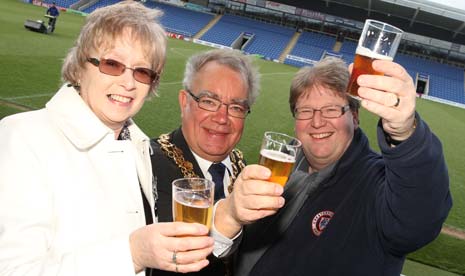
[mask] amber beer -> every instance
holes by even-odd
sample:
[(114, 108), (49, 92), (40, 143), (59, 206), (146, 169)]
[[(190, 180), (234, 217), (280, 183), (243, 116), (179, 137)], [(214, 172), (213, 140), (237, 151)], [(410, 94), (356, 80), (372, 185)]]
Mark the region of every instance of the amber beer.
[(192, 223), (198, 223), (206, 225), (210, 229), (211, 225), (213, 209), (213, 205), (211, 204), (210, 199), (197, 194), (193, 194), (189, 192), (179, 192), (174, 195), (173, 205), (173, 209), (174, 221), (178, 221)]
[(286, 183), (291, 172), (297, 156), (300, 150), (302, 143), (297, 139), (286, 134), (270, 131), (264, 133), (260, 150), (259, 164), (265, 166), (271, 170), (271, 176), (268, 180), (279, 184), (285, 186)]
[(259, 164), (264, 166), (270, 169), (272, 173), (270, 178), (268, 180), (272, 182), (278, 183), (283, 186), (285, 185), (287, 181), (292, 169), (295, 162), (295, 156), (293, 156), (277, 151), (265, 149), (260, 150), (260, 157)]
[(210, 230), (213, 210), (214, 196), (214, 185), (213, 181), (203, 178), (180, 178), (182, 179), (177, 179), (172, 182), (172, 202), (173, 220), (176, 221), (191, 223), (198, 223), (206, 225)]
[(373, 70), (372, 65), (373, 60), (379, 59), (392, 61), (395, 55), (401, 40), (403, 32), (401, 29), (383, 22), (370, 19), (366, 19), (358, 44), (355, 55), (353, 68), (347, 91), (352, 97), (359, 99), (357, 79), (361, 74), (382, 75), (382, 73)]
[(369, 49), (358, 46), (356, 52), (356, 54), (354, 59), (354, 63), (351, 76), (349, 81), (348, 90), (349, 93), (356, 98), (359, 98), (358, 94), (358, 90), (359, 86), (357, 83), (357, 79), (360, 75), (364, 74), (379, 75), (383, 75), (383, 73), (376, 71), (372, 68), (372, 62), (377, 59), (380, 59), (392, 61), (394, 58), (387, 56), (378, 54), (371, 52)]

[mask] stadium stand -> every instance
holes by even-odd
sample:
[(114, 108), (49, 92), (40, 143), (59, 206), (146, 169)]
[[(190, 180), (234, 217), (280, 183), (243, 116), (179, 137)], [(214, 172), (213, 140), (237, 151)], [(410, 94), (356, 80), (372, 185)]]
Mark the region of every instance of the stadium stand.
[(188, 37), (192, 37), (196, 34), (215, 17), (213, 14), (189, 10), (184, 8), (169, 5), (161, 3), (148, 1), (145, 5), (148, 7), (156, 8), (160, 9), (164, 12), (164, 16), (161, 18), (161, 22), (165, 29), (172, 32), (181, 34)]
[[(271, 60), (277, 60), (289, 42), (295, 31), (294, 29), (275, 24), (260, 21), (232, 14), (226, 14), (199, 39), (205, 41), (230, 47), (243, 32), (251, 35), (250, 41), (246, 43), (242, 50), (247, 53), (260, 55)], [(450, 101), (465, 104), (465, 81), (463, 69), (458, 67), (406, 54), (400, 51), (394, 60), (404, 66), (414, 80), (418, 74), (429, 76), (429, 91), (427, 95)], [(167, 30), (188, 37), (192, 37), (196, 34), (214, 18), (214, 14), (201, 12), (157, 2), (147, 1), (146, 6), (163, 10), (164, 14), (161, 21)], [(326, 52), (331, 52), (336, 42), (335, 36), (320, 33), (303, 31), (299, 39), (290, 53), (294, 58), (286, 58), (283, 63), (299, 67), (311, 64), (321, 59)], [(345, 39), (338, 53), (349, 65), (353, 60), (357, 44), (353, 37)], [(102, 0), (82, 11), (88, 13), (97, 8), (118, 2), (121, 0)], [(76, 1), (73, 0), (56, 0), (57, 6), (68, 7)], [(51, 3), (51, 0), (44, 3)]]
[(439, 98), (459, 103), (465, 104), (464, 73), (462, 69), (445, 64), (442, 64), (435, 61), (423, 59), (399, 53), (395, 56), (395, 61), (404, 66), (409, 72), (412, 77), (415, 78), (417, 72), (418, 73), (430, 76), (430, 80), (429, 95)]
[(251, 33), (254, 35), (250, 43), (242, 50), (250, 54), (259, 54), (271, 60), (278, 59), (281, 53), (285, 48), (294, 33), (293, 29), (273, 24), (258, 21), (243, 17), (232, 15), (224, 15), (215, 26), (214, 26), (201, 37), (200, 39), (222, 45), (229, 46), (238, 38), (241, 33)]
[(62, 7), (67, 8), (69, 7), (77, 1), (75, 0), (46, 0), (48, 1), (43, 1), (43, 3), (52, 4), (52, 2), (55, 2), (58, 7)]
[(120, 2), (120, 0), (102, 0), (95, 3), (95, 4), (90, 6), (90, 7), (84, 9), (84, 10), (81, 11), (85, 13), (90, 13), (96, 9), (102, 7), (114, 4)]
[(335, 42), (335, 37), (319, 33), (309, 32), (303, 32), (298, 42), (300, 44), (305, 44), (310, 45), (321, 48), (327, 50), (332, 50), (334, 46)]
[(340, 50), (340, 52), (343, 56), (344, 61), (349, 64), (353, 61), (355, 52), (357, 47), (357, 42), (349, 40), (344, 40), (344, 41)]
[[(310, 32), (303, 32), (298, 41), (293, 49), (290, 54), (295, 57), (300, 57), (312, 61), (319, 61), (322, 57), (325, 51), (331, 51), (335, 43), (335, 37), (323, 34)], [(287, 58), (284, 63), (295, 66), (310, 65), (307, 63), (298, 61), (293, 59)]]

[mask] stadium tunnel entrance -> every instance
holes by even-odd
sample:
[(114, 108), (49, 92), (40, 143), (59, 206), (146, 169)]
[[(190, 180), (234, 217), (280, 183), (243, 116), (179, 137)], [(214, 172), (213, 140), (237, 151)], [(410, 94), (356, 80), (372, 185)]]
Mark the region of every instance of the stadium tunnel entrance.
[(231, 45), (231, 48), (235, 49), (242, 50), (250, 43), (255, 36), (255, 34), (254, 33), (242, 32), (234, 41)]
[(417, 73), (416, 72), (415, 86), (416, 92), (419, 97), (420, 97), (423, 95), (428, 95), (429, 89), (429, 82), (430, 76), (425, 74)]

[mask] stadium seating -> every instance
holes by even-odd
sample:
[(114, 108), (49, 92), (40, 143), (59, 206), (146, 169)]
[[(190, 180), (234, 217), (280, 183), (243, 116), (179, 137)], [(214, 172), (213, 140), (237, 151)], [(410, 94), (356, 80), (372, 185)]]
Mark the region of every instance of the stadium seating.
[(48, 1), (43, 1), (43, 3), (52, 4), (52, 2), (55, 2), (58, 7), (70, 8), (68, 7), (76, 2), (76, 0), (46, 0)]
[[(289, 42), (295, 29), (258, 21), (243, 17), (226, 14), (208, 31), (200, 39), (221, 45), (230, 46), (243, 32), (255, 35), (242, 50), (247, 53), (261, 55), (268, 59), (274, 60), (278, 58)], [(429, 95), (454, 102), (465, 104), (464, 70), (449, 65), (404, 54), (398, 53), (394, 60), (407, 69), (408, 73), (415, 79), (417, 73), (430, 76)], [(161, 22), (167, 30), (190, 37), (197, 33), (213, 19), (214, 15), (173, 6), (157, 2), (147, 1), (146, 6), (161, 9), (164, 13)], [(316, 61), (320, 60), (325, 51), (331, 52), (336, 41), (335, 37), (319, 33), (303, 32), (290, 54), (311, 61)], [(358, 42), (346, 39), (343, 43), (339, 53), (347, 64), (352, 63)], [(88, 13), (99, 7), (109, 5), (121, 0), (102, 0), (84, 11)], [(309, 64), (304, 62), (287, 58), (283, 63), (299, 67)], [(56, 0), (57, 6), (68, 7), (75, 1), (65, 0)]]
[[(331, 52), (333, 47), (335, 43), (335, 37), (323, 34), (317, 33), (307, 32), (303, 32), (300, 37), (290, 54), (291, 55), (304, 58), (315, 62), (320, 60), (325, 51)], [(309, 64), (287, 58), (284, 63), (297, 66), (300, 64), (305, 65)]]
[(340, 52), (342, 55), (343, 60), (348, 64), (352, 63), (354, 59), (354, 57), (356, 50), (357, 46), (357, 42), (349, 40), (345, 40), (342, 45)]
[(243, 50), (248, 53), (253, 54), (259, 54), (269, 59), (278, 59), (281, 53), (285, 48), (294, 33), (294, 29), (283, 27), (278, 25), (257, 21), (239, 16), (229, 15), (224, 15), (214, 26), (201, 37), (200, 39), (222, 45), (229, 46), (238, 38), (240, 34), (244, 32), (254, 34), (254, 36), (250, 42)]
[(285, 59), (284, 63), (290, 65), (297, 67), (310, 66), (310, 64), (303, 62), (295, 60), (293, 60), (288, 58), (286, 59)]
[(331, 50), (334, 46), (335, 42), (335, 37), (319, 33), (307, 32), (303, 32), (299, 39), (298, 43), (301, 44), (311, 45), (317, 47), (327, 50)]
[(81, 11), (85, 13), (90, 13), (96, 9), (102, 7), (114, 4), (120, 2), (120, 0), (102, 0), (100, 1), (99, 1), (93, 5)]
[(429, 95), (432, 96), (443, 99), (459, 103), (465, 104), (464, 86), (463, 81), (459, 81), (453, 80), (439, 76), (430, 76), (430, 85), (429, 89), (430, 89)]
[(302, 57), (306, 58), (311, 60), (318, 61), (321, 59), (323, 52), (324, 54), (324, 49), (317, 47), (305, 44), (297, 43), (293, 50), (292, 52), (291, 50), (291, 55)]
[(169, 31), (185, 35), (186, 36), (191, 37), (198, 33), (199, 31), (213, 19), (214, 15), (207, 13), (194, 11), (183, 8), (165, 4), (157, 2), (147, 1), (146, 6), (160, 9), (164, 12), (164, 16), (161, 18), (161, 22), (165, 29)]
[(345, 40), (342, 45), (340, 52), (344, 53), (348, 53), (353, 55), (356, 51), (357, 46), (357, 42), (349, 40)]
[(430, 60), (423, 59), (403, 54), (396, 54), (395, 61), (405, 67), (413, 78), (419, 73), (425, 75), (429, 75), (430, 79), (429, 93), (428, 95), (455, 102), (465, 104), (464, 74), (463, 70), (455, 67)]

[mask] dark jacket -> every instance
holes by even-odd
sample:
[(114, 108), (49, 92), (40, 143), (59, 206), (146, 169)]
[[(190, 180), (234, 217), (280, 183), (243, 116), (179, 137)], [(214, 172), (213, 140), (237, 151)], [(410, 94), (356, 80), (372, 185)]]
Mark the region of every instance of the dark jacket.
[[(172, 212), (172, 188), (171, 184), (174, 179), (185, 177), (176, 162), (163, 151), (159, 142), (158, 144), (159, 139), (152, 139), (151, 143), (153, 151), (151, 158), (153, 174), (156, 179), (158, 195), (158, 199), (156, 199), (156, 205), (159, 222), (169, 222), (173, 221)], [(182, 151), (182, 155), (184, 159), (192, 164), (192, 172), (196, 174), (199, 177), (205, 177), (202, 172), (191, 151), (188, 146), (180, 127), (169, 134), (169, 141)], [(210, 264), (199, 272), (184, 274), (185, 275), (194, 275), (201, 276), (213, 275), (218, 276), (226, 274), (226, 268), (225, 264), (228, 260), (226, 259), (222, 260), (211, 255), (209, 258)], [(177, 273), (154, 270), (151, 275), (175, 275)]]
[(59, 12), (56, 6), (51, 6), (47, 9), (46, 14), (48, 14), (52, 16), (59, 16)]
[(297, 162), (297, 169), (290, 178), (285, 191), (286, 204), (277, 214), (245, 228), (242, 242), (238, 252), (237, 261), (235, 269), (236, 275), (303, 275), (332, 276), (349, 275), (360, 276), (367, 275), (392, 276), (400, 274), (406, 254), (416, 250), (433, 240), (438, 234), (452, 204), (449, 188), (449, 178), (440, 142), (423, 121), (417, 116), (417, 125), (414, 135), (393, 149), (388, 146), (382, 126), (378, 124), (378, 140), (381, 150), (381, 155), (371, 150), (366, 137), (361, 129), (357, 129), (349, 147), (337, 163), (317, 173), (309, 174), (307, 162), (303, 155)]
[[(173, 159), (169, 157), (164, 153), (156, 139), (152, 139), (151, 144), (153, 151), (151, 158), (153, 175), (156, 177), (158, 196), (156, 203), (158, 218), (158, 222), (173, 222), (172, 211), (172, 181), (176, 179), (185, 177), (178, 166)], [(169, 134), (170, 138), (169, 141), (181, 150), (184, 159), (193, 165), (193, 171), (198, 177), (205, 178), (187, 143), (180, 128), (178, 128)]]

